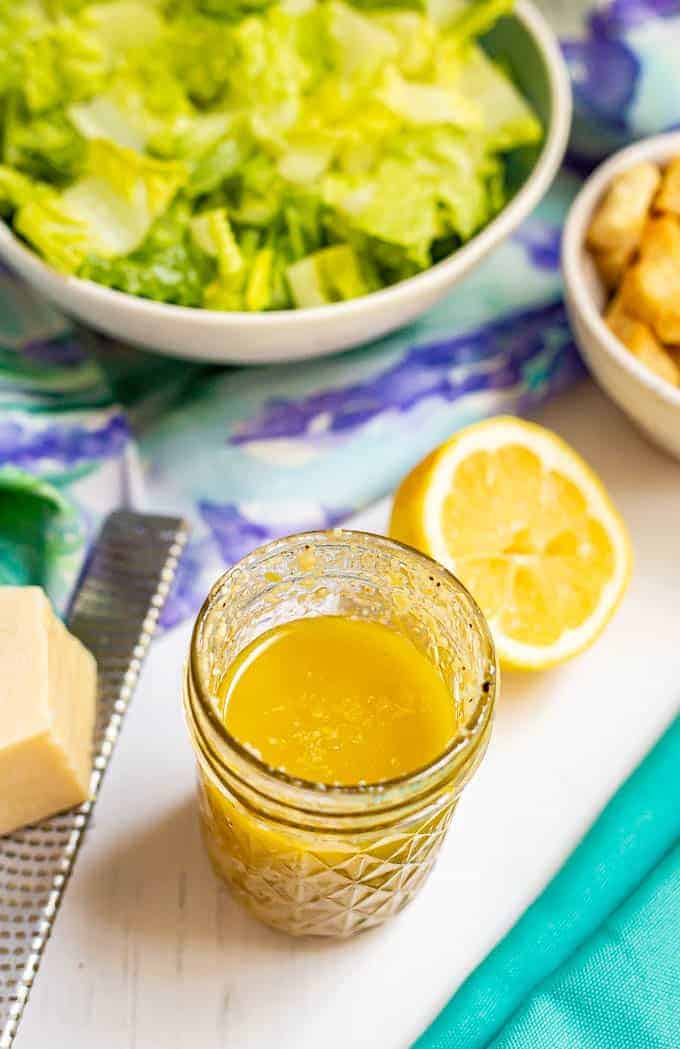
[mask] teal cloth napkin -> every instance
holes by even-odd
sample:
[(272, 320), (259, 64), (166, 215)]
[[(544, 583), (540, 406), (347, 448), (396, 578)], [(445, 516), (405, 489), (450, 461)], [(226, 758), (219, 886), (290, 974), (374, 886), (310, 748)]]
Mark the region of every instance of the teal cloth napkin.
[(680, 721), (678, 717), (647, 757), (616, 794), (558, 874), (507, 935), (470, 976), (416, 1044), (413, 1049), (675, 1049), (680, 1043)]

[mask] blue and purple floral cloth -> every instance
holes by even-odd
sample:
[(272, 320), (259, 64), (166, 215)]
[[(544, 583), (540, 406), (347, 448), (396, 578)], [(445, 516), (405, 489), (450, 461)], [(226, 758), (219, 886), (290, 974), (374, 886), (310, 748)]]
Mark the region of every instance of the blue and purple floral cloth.
[(333, 525), (389, 491), (417, 459), (456, 428), (490, 413), (526, 411), (574, 380), (582, 371), (560, 299), (559, 242), (564, 214), (580, 183), (579, 172), (628, 140), (680, 125), (680, 0), (615, 0), (605, 5), (547, 2), (542, 5), (559, 33), (573, 82), (576, 112), (570, 159), (545, 199), (524, 225), (439, 305), (412, 326), (350, 353), (310, 363), (264, 368), (217, 368), (184, 363), (131, 350), (80, 331), (6, 271), (0, 272), (0, 582), (41, 582), (63, 609), (89, 543), (105, 513), (120, 505), (183, 514), (193, 522), (193, 537), (164, 615), (166, 628), (193, 614), (218, 570), (269, 538), (294, 531)]

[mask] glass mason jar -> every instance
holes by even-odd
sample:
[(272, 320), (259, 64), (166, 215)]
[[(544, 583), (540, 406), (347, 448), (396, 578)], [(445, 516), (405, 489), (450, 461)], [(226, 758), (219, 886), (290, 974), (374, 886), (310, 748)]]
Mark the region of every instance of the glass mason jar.
[[(266, 924), (297, 935), (347, 936), (380, 923), (403, 908), (419, 890), (434, 864), (462, 788), (476, 770), (489, 740), (497, 683), (495, 652), (487, 623), (469, 592), (445, 569), (414, 550), (377, 535), (335, 530), (288, 537), (259, 548), (225, 573), (211, 589), (194, 627), (185, 681), (185, 713), (197, 761), (200, 811), (204, 841), (215, 869), (247, 907)], [(227, 666), (250, 641), (277, 624), (323, 614), (378, 621), (405, 635), (430, 659), (449, 687), (460, 730), (443, 754), (427, 766), (393, 780), (368, 785), (334, 786), (297, 780), (266, 764), (229, 734), (224, 725), (217, 690)]]

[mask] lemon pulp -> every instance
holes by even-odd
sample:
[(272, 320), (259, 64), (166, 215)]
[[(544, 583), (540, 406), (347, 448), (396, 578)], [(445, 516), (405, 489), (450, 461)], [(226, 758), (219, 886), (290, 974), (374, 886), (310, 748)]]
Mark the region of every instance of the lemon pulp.
[(538, 668), (562, 661), (590, 644), (609, 620), (625, 589), (630, 574), (631, 554), (626, 528), (597, 476), (577, 453), (556, 435), (535, 424), (509, 417), (498, 417), (464, 429), (430, 455), (405, 479), (396, 495), (390, 528), (391, 536), (419, 548), (449, 568), (468, 586), (489, 620), (500, 657), (507, 666)]

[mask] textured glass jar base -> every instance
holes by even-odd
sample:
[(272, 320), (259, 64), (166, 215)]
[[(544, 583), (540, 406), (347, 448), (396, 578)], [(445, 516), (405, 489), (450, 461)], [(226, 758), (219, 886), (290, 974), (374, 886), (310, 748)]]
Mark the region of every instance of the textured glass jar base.
[(415, 896), (427, 878), (435, 862), (455, 808), (455, 798), (444, 800), (435, 813), (408, 826), (348, 837), (297, 834), (272, 827), (240, 809), (216, 789), (205, 783), (199, 775), (198, 789), (203, 836), (214, 870), (252, 914), (270, 927), (298, 936), (346, 937), (380, 924), (403, 909)]

